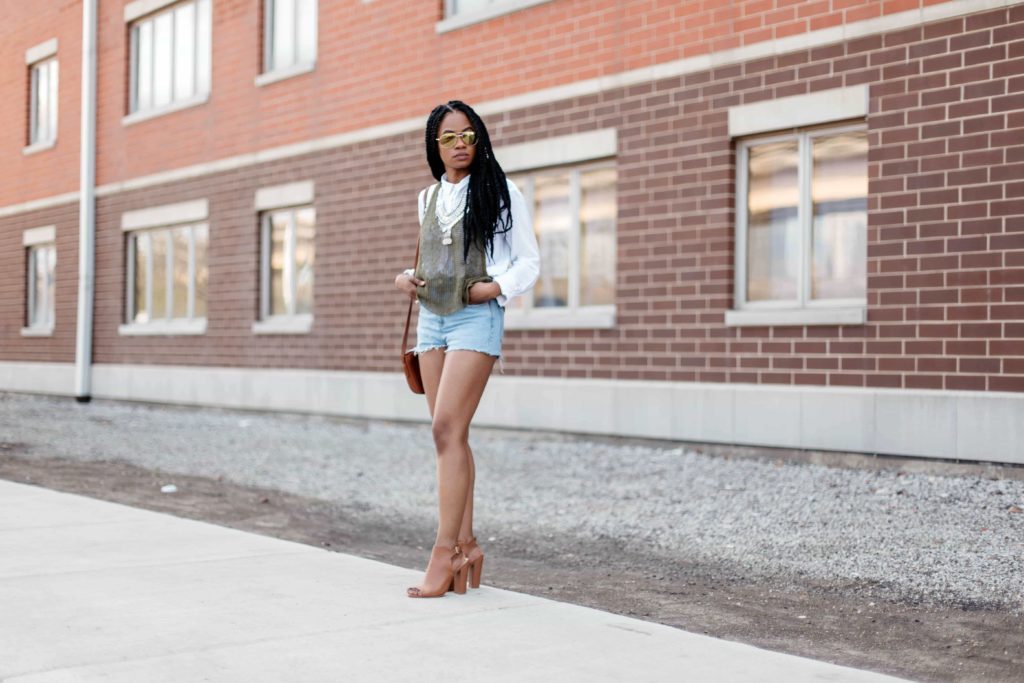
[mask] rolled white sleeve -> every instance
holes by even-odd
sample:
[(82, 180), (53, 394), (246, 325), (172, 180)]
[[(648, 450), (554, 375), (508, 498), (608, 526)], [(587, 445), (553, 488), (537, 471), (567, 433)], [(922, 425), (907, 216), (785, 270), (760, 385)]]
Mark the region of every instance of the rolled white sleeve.
[(540, 269), (540, 255), (530, 213), (520, 190), (509, 179), (508, 184), (511, 203), (510, 207), (512, 222), (512, 229), (503, 235), (510, 249), (509, 268), (492, 279), (498, 283), (501, 293), (496, 300), (503, 308), (508, 301), (529, 291), (535, 284), (538, 278)]

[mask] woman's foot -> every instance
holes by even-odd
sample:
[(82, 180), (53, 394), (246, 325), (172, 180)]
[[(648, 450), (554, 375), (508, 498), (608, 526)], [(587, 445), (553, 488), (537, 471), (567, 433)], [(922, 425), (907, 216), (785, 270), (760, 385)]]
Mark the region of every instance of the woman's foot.
[(458, 545), (467, 559), (468, 578), (470, 587), (475, 588), (479, 588), (481, 579), (484, 559), (484, 553), (477, 544), (475, 536), (470, 536), (468, 540), (459, 540)]
[(458, 545), (452, 546), (434, 545), (423, 582), (419, 585), (407, 589), (407, 597), (441, 597), (450, 589), (460, 594), (466, 592), (466, 587), (469, 560), (460, 550)]

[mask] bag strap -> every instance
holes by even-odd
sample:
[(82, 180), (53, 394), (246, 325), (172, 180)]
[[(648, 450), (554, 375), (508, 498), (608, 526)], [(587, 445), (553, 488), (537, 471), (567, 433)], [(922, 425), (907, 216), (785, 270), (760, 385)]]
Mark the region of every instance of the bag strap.
[[(401, 351), (404, 356), (407, 346), (409, 328), (411, 320), (411, 313), (414, 300), (410, 299), (402, 342)], [(417, 244), (416, 254), (413, 267), (415, 269), (418, 264), (418, 260), (420, 251), (420, 240), (418, 237)], [(435, 186), (434, 196), (439, 191), (440, 183)], [(426, 202), (427, 192), (424, 192), (424, 202)], [(423, 221), (424, 220), (426, 219), (425, 212)], [(422, 228), (422, 220), (421, 219), (420, 224)], [(426, 212), (426, 206), (423, 211)]]
[[(411, 319), (411, 314), (413, 303), (413, 299), (410, 299), (409, 304), (402, 341), (401, 351), (404, 356), (407, 346), (409, 328)], [(417, 241), (417, 246), (416, 255), (414, 263), (414, 269), (418, 263), (419, 251), (419, 238)]]

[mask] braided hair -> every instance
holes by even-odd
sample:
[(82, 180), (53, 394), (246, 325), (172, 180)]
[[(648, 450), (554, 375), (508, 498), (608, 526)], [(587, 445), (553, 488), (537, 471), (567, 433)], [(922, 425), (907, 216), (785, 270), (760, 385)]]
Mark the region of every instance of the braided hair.
[(460, 111), (467, 117), (477, 136), (475, 155), (469, 169), (470, 177), (463, 216), (464, 260), (468, 257), (470, 243), (475, 244), (485, 252), (489, 251), (493, 255), (494, 235), (508, 232), (512, 226), (510, 197), (505, 174), (494, 156), (488, 132), (482, 120), (470, 106), (459, 100), (452, 100), (434, 108), (428, 117), (425, 134), (427, 160), (434, 178), (440, 180), (445, 171), (436, 140), (442, 119), (450, 112)]

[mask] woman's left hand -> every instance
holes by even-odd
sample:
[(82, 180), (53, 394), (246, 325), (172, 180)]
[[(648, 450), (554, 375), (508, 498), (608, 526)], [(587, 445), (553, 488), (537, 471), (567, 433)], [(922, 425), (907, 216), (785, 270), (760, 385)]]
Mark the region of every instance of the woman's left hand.
[(501, 294), (500, 286), (494, 282), (479, 282), (472, 285), (469, 290), (469, 304), (476, 304), (484, 303), (492, 299), (496, 299)]

